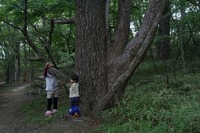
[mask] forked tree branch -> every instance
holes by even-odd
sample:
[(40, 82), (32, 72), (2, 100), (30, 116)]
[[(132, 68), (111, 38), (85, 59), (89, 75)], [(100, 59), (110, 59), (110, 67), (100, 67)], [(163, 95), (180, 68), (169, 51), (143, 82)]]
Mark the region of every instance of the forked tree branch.
[[(102, 112), (103, 110), (112, 98), (116, 93), (116, 92), (122, 88), (123, 88), (124, 83), (131, 77), (133, 73), (136, 69), (145, 56), (150, 46), (153, 41), (155, 33), (157, 29), (157, 26), (159, 22), (163, 12), (166, 1), (166, 0), (161, 1), (159, 0), (152, 0), (149, 5), (149, 10), (147, 10), (146, 14), (151, 15), (152, 15), (152, 18), (153, 22), (150, 26), (150, 28), (145, 32), (147, 32), (140, 45), (139, 49), (137, 50), (135, 55), (130, 63), (126, 69), (115, 81), (112, 85), (108, 92), (97, 104), (93, 111), (93, 115), (97, 115), (101, 114), (101, 110)], [(143, 23), (149, 24), (145, 21), (148, 21), (148, 19), (144, 19), (144, 21)], [(155, 10), (151, 10), (152, 8), (156, 8)], [(145, 25), (142, 25), (144, 26), (140, 28), (144, 28)]]

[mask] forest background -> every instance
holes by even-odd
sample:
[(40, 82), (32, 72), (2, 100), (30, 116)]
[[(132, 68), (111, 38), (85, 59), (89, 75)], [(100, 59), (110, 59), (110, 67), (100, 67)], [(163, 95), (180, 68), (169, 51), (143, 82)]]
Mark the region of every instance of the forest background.
[[(97, 41), (104, 39), (112, 46), (111, 51), (117, 51), (106, 59), (114, 59), (118, 54), (119, 49), (128, 46), (127, 42), (132, 41), (138, 34), (145, 20), (145, 16), (153, 14), (147, 14), (148, 10), (156, 0), (138, 0), (132, 1), (131, 7), (129, 1), (118, 0), (93, 3), (89, 0), (85, 3), (85, 7), (93, 5), (97, 10), (102, 4), (105, 8), (96, 12), (92, 7), (85, 11), (82, 10), (84, 4), (74, 1), (50, 0), (41, 1), (37, 0), (33, 1), (21, 0), (22, 1), (10, 0), (0, 0), (0, 6), (0, 82), (6, 84), (10, 84), (21, 81), (30, 83), (33, 91), (43, 88), (43, 81), (39, 80), (43, 72), (44, 62), (49, 61), (54, 63), (59, 72), (55, 71), (55, 75), (61, 79), (61, 87), (67, 81), (65, 75), (69, 75), (73, 71), (78, 72), (82, 80), (81, 84), (87, 84), (83, 88), (83, 105), (88, 108), (83, 108), (84, 112), (91, 110), (95, 111), (98, 109), (105, 111), (101, 113), (102, 123), (97, 130), (108, 132), (125, 132), (129, 131), (152, 132), (200, 132), (200, 127), (198, 124), (200, 121), (199, 102), (200, 98), (199, 83), (199, 56), (200, 26), (199, 24), (200, 14), (199, 10), (200, 4), (198, 0), (176, 0), (170, 1), (166, 0), (165, 7), (161, 6), (155, 9), (163, 8), (160, 20), (158, 22), (157, 32), (149, 37), (153, 40), (146, 44), (150, 44), (142, 54), (143, 59), (131, 58), (131, 60), (139, 60), (134, 70), (130, 72), (125, 81), (120, 85), (116, 87), (121, 89), (114, 92), (110, 99), (110, 103), (101, 104), (101, 100), (113, 88), (115, 89), (115, 81), (106, 80), (93, 76), (107, 72), (102, 69), (106, 66), (99, 63), (104, 64), (104, 60), (99, 59), (106, 53), (100, 49), (103, 46)], [(114, 68), (117, 63), (115, 63), (106, 68), (119, 74), (110, 74), (116, 81), (121, 82), (117, 77), (123, 76), (124, 70), (130, 68), (126, 65), (133, 63), (128, 61), (124, 65), (124, 69), (118, 67)], [(105, 22), (97, 18), (97, 22), (90, 21), (86, 16), (83, 20), (80, 12), (88, 13), (89, 12), (100, 13), (103, 9)], [(86, 32), (88, 27), (92, 30), (97, 30), (94, 35), (90, 34), (78, 33), (81, 28)], [(110, 43), (116, 41), (124, 43), (123, 47)], [(78, 60), (80, 54), (76, 51), (86, 51), (87, 54), (82, 54), (83, 57)], [(98, 94), (88, 102), (87, 95)], [(124, 27), (119, 27), (121, 20), (127, 20)], [(92, 90), (100, 82), (99, 89)], [(91, 81), (95, 83), (86, 83), (89, 76)], [(101, 31), (101, 24), (103, 24), (105, 31)], [(101, 72), (97, 71), (97, 67), (102, 68)], [(80, 21), (73, 16), (80, 16)], [(102, 78), (110, 78), (108, 73), (108, 77), (102, 75)], [(96, 54), (96, 58), (91, 58), (89, 57)], [(91, 62), (86, 59), (97, 60)], [(120, 38), (120, 36), (126, 36), (127, 38)], [(96, 40), (91, 42), (86, 40), (88, 39), (92, 40)], [(125, 13), (129, 14), (130, 18), (125, 15)], [(84, 61), (90, 63), (84, 65)], [(101, 90), (106, 86), (107, 90)], [(149, 26), (154, 25), (153, 21)], [(93, 63), (94, 67), (89, 67)], [(90, 89), (86, 86), (92, 86)], [(122, 60), (119, 64), (123, 64)], [(92, 27), (99, 27), (96, 29)], [(78, 45), (81, 43), (85, 45)], [(86, 4), (91, 2), (92, 4)], [(122, 30), (124, 28), (126, 32)], [(105, 32), (106, 36), (103, 36)]]

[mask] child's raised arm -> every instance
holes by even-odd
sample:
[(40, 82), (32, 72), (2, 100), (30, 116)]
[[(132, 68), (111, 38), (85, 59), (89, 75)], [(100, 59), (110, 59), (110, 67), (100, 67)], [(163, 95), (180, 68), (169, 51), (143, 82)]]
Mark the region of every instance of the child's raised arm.
[(47, 77), (47, 71), (50, 64), (47, 62), (45, 65), (43, 75), (45, 77)]

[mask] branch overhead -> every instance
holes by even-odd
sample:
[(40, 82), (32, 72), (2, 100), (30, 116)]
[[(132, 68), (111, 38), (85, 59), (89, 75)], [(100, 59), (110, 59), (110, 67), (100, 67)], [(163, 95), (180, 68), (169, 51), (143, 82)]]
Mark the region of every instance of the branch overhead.
[(74, 24), (75, 23), (74, 16), (73, 18), (65, 19), (53, 19), (53, 22), (57, 24)]
[(187, 0), (187, 1), (196, 6), (200, 6), (200, 2), (196, 2), (192, 0)]
[(23, 30), (19, 27), (17, 26), (16, 26), (13, 24), (2, 19), (0, 19), (0, 21), (1, 21), (6, 24), (12, 27), (21, 31)]

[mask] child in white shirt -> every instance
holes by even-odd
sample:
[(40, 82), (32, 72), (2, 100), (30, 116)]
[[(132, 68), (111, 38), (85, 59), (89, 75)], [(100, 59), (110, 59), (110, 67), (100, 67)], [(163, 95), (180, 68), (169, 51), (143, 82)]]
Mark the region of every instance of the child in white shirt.
[[(48, 116), (56, 112), (57, 112), (57, 108), (58, 94), (58, 90), (56, 77), (53, 76), (48, 69), (49, 69), (54, 66), (53, 65), (53, 64), (47, 62), (44, 69), (44, 74), (43, 74), (45, 78), (46, 82), (47, 99), (47, 111), (45, 113), (46, 116)], [(53, 102), (53, 109), (51, 112), (52, 100)]]

